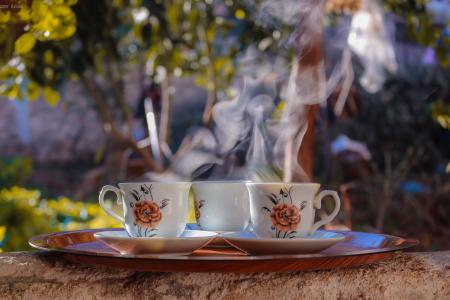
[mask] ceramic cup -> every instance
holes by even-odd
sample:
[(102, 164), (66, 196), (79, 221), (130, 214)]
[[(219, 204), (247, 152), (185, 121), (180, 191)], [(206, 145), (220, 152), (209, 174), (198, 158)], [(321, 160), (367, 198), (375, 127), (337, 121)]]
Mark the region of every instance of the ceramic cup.
[[(250, 196), (251, 223), (255, 234), (264, 238), (291, 238), (304, 237), (315, 232), (319, 227), (332, 221), (338, 213), (340, 208), (340, 200), (337, 193), (333, 191), (326, 190), (319, 192), (320, 184), (316, 183), (280, 183), (246, 183)], [(315, 213), (315, 209), (320, 209), (324, 197), (331, 196), (335, 203), (335, 208), (331, 214), (314, 223)]]
[[(191, 183), (187, 182), (165, 183), (148, 182), (144, 183), (118, 183), (119, 188), (108, 185), (103, 187), (99, 195), (99, 203), (106, 213), (113, 217), (123, 224), (129, 235), (135, 237), (179, 237), (184, 231), (186, 224), (188, 209), (188, 196)], [(113, 211), (105, 204), (104, 199), (105, 194), (110, 191), (116, 194), (118, 204), (122, 203), (124, 216), (120, 216)]]
[(192, 184), (194, 195), (196, 219), (199, 225), (203, 230), (214, 231), (244, 231), (249, 224), (250, 217), (249, 196), (244, 181), (199, 181)]

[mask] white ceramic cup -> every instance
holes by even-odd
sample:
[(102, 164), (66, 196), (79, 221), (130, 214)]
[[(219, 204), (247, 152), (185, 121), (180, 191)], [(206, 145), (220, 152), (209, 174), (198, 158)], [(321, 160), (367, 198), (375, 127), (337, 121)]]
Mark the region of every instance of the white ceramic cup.
[[(256, 235), (265, 238), (291, 238), (304, 237), (315, 232), (319, 227), (332, 221), (338, 213), (340, 208), (340, 199), (335, 191), (326, 190), (319, 192), (320, 184), (316, 183), (247, 183), (250, 197), (251, 224)], [(324, 197), (331, 196), (335, 203), (333, 212), (314, 224), (315, 213), (315, 209), (320, 209)]]
[[(152, 182), (144, 183), (119, 183), (119, 188), (108, 185), (104, 186), (100, 192), (99, 197), (100, 206), (104, 209), (106, 213), (113, 217), (123, 224), (129, 235), (135, 237), (179, 237), (185, 229), (187, 219), (188, 207), (188, 196), (191, 183), (187, 182), (164, 183)], [(110, 191), (116, 194), (118, 204), (123, 203), (123, 208), (124, 216), (118, 215), (107, 206), (104, 201), (105, 194)]]
[(195, 206), (196, 218), (199, 225), (203, 230), (216, 231), (242, 231), (246, 229), (249, 224), (250, 218), (249, 195), (244, 181), (199, 181), (193, 183), (193, 187)]

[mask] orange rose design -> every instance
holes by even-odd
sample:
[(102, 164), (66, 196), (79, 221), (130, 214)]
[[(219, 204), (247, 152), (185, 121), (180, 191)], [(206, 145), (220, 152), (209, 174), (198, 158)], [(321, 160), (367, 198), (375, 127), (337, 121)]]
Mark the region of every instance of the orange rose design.
[(148, 228), (154, 228), (158, 225), (162, 218), (162, 213), (161, 213), (159, 205), (154, 202), (137, 202), (135, 205), (134, 212), (136, 223), (143, 227)]
[(270, 215), (272, 223), (278, 230), (285, 232), (293, 230), (296, 230), (301, 218), (300, 217), (300, 211), (298, 207), (292, 204), (278, 204), (273, 207)]
[(196, 220), (199, 220), (200, 216), (200, 211), (196, 202), (195, 209), (195, 216)]
[(195, 199), (194, 201), (195, 203), (194, 207), (195, 211), (195, 216), (197, 221), (199, 220), (201, 215), (200, 208), (203, 207), (205, 201), (203, 200), (198, 201), (198, 203)]

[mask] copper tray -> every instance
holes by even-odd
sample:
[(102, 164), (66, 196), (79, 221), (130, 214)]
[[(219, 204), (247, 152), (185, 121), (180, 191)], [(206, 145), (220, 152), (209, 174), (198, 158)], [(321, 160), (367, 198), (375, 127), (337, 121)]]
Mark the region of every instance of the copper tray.
[(121, 229), (98, 229), (94, 230), (69, 231), (50, 234), (42, 234), (31, 239), (29, 243), (32, 247), (42, 250), (59, 252), (62, 257), (72, 262), (105, 267), (126, 268), (138, 271), (165, 272), (272, 272), (329, 269), (357, 266), (373, 263), (391, 257), (397, 251), (418, 245), (418, 240), (406, 239), (389, 235), (348, 231), (338, 231), (346, 236), (346, 240), (335, 245), (319, 253), (313, 254), (287, 255), (247, 255), (240, 251), (232, 248), (205, 248), (195, 251), (191, 256), (166, 256), (122, 255), (94, 238), (93, 233), (100, 231)]

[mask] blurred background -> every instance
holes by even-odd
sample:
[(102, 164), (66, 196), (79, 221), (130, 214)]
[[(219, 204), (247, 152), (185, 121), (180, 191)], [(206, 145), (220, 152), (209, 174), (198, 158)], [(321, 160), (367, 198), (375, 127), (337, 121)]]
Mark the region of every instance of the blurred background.
[(119, 226), (101, 210), (96, 201), (101, 185), (134, 180), (187, 180), (221, 178), (262, 180), (315, 181), (340, 192), (344, 207), (332, 228), (380, 232), (421, 239), (421, 250), (450, 249), (450, 1), (442, 0), (282, 0), (185, 0), (96, 1), (80, 0), (0, 0), (0, 251), (28, 250), (27, 239), (34, 235), (51, 231)]

